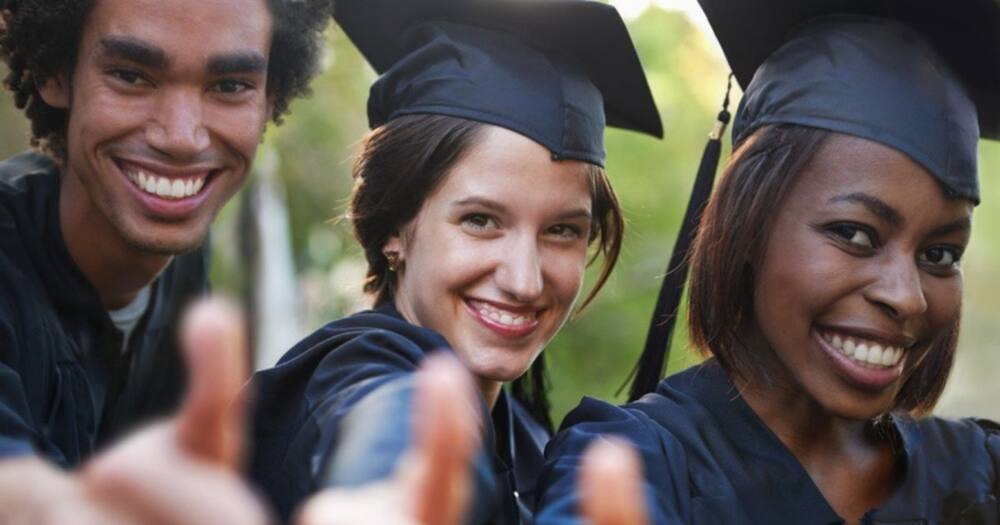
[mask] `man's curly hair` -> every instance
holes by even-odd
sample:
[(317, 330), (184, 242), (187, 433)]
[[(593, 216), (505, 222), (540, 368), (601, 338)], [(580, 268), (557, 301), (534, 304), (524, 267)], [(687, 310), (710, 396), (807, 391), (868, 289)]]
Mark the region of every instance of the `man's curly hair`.
[[(32, 145), (44, 149), (57, 158), (65, 158), (68, 110), (48, 106), (41, 98), (38, 89), (49, 77), (65, 72), (69, 78), (76, 63), (78, 46), (88, 15), (96, 0), (0, 0), (0, 56), (9, 71), (2, 84), (12, 92), (16, 106), (24, 111), (31, 123)], [(308, 85), (318, 71), (323, 44), (322, 33), (331, 17), (333, 0), (267, 0), (274, 23), (267, 82), (268, 92), (274, 103), (271, 119), (278, 125), (293, 99), (310, 94)]]

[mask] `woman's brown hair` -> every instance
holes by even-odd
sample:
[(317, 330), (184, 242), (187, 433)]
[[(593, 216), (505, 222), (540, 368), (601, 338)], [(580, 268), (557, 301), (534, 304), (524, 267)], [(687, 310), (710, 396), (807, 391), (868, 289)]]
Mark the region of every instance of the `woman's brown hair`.
[[(376, 305), (392, 301), (396, 287), (396, 273), (391, 271), (383, 249), (389, 238), (400, 233), (401, 229), (416, 217), (427, 197), (439, 186), (455, 163), (478, 141), (485, 124), (469, 120), (441, 115), (412, 115), (396, 118), (369, 133), (355, 162), (353, 172), (355, 182), (348, 213), (356, 238), (363, 248), (368, 267), (364, 290), (374, 296)], [(604, 170), (588, 163), (587, 175), (590, 183), (593, 220), (590, 241), (596, 243), (597, 249), (588, 264), (603, 256), (602, 268), (596, 282), (581, 304), (578, 311), (590, 303), (607, 280), (616, 263), (621, 249), (624, 221), (619, 202)], [(539, 422), (551, 429), (543, 358), (541, 354), (527, 373), (512, 383), (513, 392)]]
[[(689, 333), (695, 347), (714, 356), (730, 376), (748, 380), (766, 380), (768, 373), (763, 356), (756, 355), (742, 342), (754, 321), (753, 297), (754, 289), (753, 269), (761, 261), (775, 213), (798, 175), (832, 132), (816, 128), (784, 124), (763, 127), (738, 146), (704, 212), (691, 252), (691, 275), (689, 283)], [(921, 415), (931, 410), (942, 392), (953, 362), (958, 332), (957, 325), (933, 340), (927, 355), (912, 373), (897, 396), (894, 408)]]

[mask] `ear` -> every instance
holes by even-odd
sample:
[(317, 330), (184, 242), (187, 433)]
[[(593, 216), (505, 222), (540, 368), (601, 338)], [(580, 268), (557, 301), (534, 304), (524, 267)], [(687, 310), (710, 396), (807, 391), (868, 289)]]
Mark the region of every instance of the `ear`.
[(392, 252), (396, 252), (399, 254), (400, 262), (403, 258), (404, 244), (400, 235), (396, 234), (388, 238), (382, 250), (383, 253)]
[(49, 76), (38, 88), (39, 94), (44, 102), (48, 105), (54, 108), (68, 109), (70, 104), (70, 88), (68, 78), (63, 74)]

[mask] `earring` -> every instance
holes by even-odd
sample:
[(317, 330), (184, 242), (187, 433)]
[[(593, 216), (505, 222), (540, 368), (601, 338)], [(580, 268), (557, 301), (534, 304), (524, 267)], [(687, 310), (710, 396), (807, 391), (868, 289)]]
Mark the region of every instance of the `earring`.
[(395, 272), (398, 270), (399, 260), (399, 252), (395, 251), (388, 251), (383, 253), (387, 260), (389, 272)]

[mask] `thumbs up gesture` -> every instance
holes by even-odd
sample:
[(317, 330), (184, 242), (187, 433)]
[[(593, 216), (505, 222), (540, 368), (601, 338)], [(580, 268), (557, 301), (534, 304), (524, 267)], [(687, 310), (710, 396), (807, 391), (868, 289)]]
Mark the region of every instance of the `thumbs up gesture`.
[(582, 514), (590, 525), (648, 525), (648, 518), (643, 488), (641, 463), (635, 451), (625, 442), (616, 438), (603, 438), (592, 443), (584, 453), (578, 481)]
[[(250, 525), (266, 523), (269, 517), (261, 504), (239, 477), (238, 470), (243, 452), (245, 406), (239, 394), (248, 374), (244, 323), (237, 311), (225, 303), (213, 300), (198, 304), (188, 312), (181, 328), (180, 342), (188, 364), (189, 390), (184, 404), (173, 418), (140, 431), (96, 457), (85, 466), (80, 475), (86, 498), (98, 509), (96, 523), (192, 525), (228, 523)], [(82, 523), (78, 515), (66, 517), (65, 523)]]
[(414, 388), (415, 417), (414, 442), (391, 479), (357, 488), (328, 488), (311, 498), (300, 511), (297, 525), (457, 525), (462, 524), (471, 498), (471, 463), (480, 443), (479, 428), (474, 387), (467, 371), (453, 358), (436, 353), (426, 360), (417, 375)]

